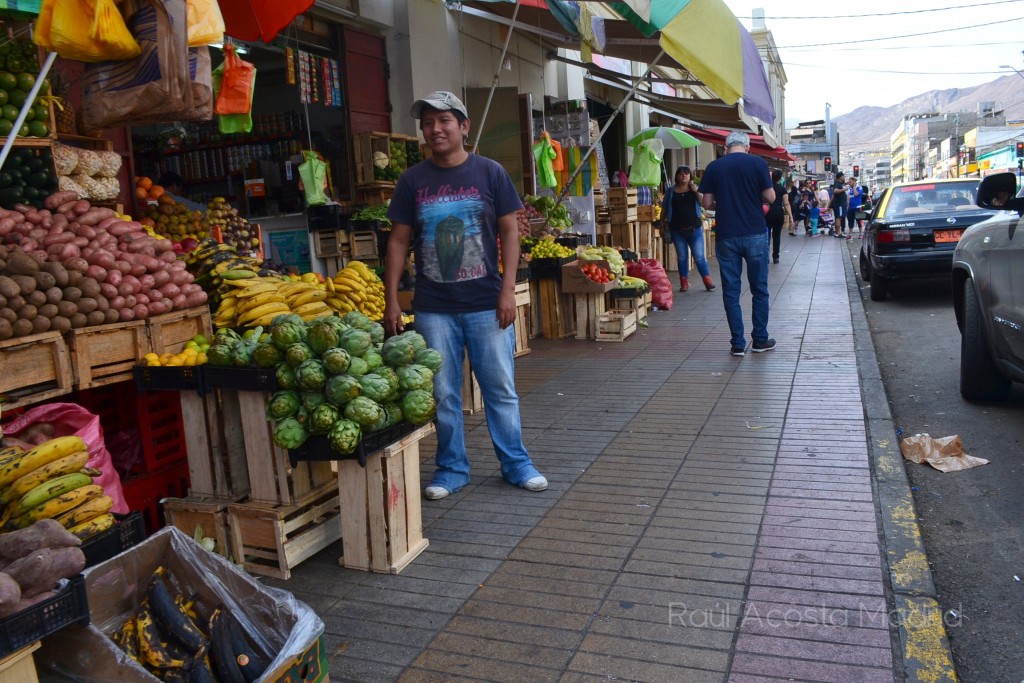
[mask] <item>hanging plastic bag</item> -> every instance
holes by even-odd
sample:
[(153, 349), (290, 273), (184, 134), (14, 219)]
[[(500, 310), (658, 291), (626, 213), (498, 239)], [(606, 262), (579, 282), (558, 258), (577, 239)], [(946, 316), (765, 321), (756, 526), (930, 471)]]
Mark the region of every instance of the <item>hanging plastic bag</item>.
[[(253, 125), (251, 112), (244, 114), (239, 114), (217, 115), (218, 131), (223, 134), (232, 134), (247, 133), (251, 132)], [(215, 100), (221, 89), (224, 63), (212, 70), (212, 83), (214, 96)], [(250, 93), (250, 103), (252, 96)]]
[(223, 43), (225, 28), (224, 22), (217, 0), (187, 0), (187, 31), (189, 47), (199, 47)]
[(673, 291), (671, 283), (661, 263), (655, 259), (640, 259), (636, 262), (627, 262), (627, 275), (645, 280), (650, 285), (652, 293), (652, 303), (658, 308), (664, 310), (671, 310), (673, 303)]
[(224, 45), (224, 52), (225, 58), (222, 64), (222, 76), (221, 87), (217, 95), (214, 111), (219, 115), (236, 114), (247, 114), (251, 113), (252, 96), (255, 83), (256, 69), (254, 65), (241, 59), (237, 54), (234, 45)]
[(324, 205), (327, 201), (327, 197), (324, 191), (327, 175), (327, 165), (315, 151), (303, 150), (303, 156), (305, 160), (298, 168), (304, 191), (307, 205), (312, 206)]
[(554, 188), (557, 184), (556, 178), (553, 170), (552, 163), (556, 156), (555, 150), (553, 149), (549, 135), (545, 132), (541, 137), (533, 146), (533, 154), (536, 162), (538, 186), (542, 188)]
[(664, 154), (664, 144), (661, 140), (652, 139), (641, 142), (638, 146), (629, 175), (629, 184), (635, 186), (643, 186), (656, 187), (660, 184), (662, 169), (662, 161)]
[(123, 513), (129, 512), (129, 508), (124, 498), (120, 477), (112, 462), (111, 453), (107, 450), (99, 417), (80, 405), (68, 403), (52, 403), (33, 407), (3, 426), (3, 433), (15, 437), (35, 424), (45, 422), (53, 426), (53, 437), (77, 435), (84, 441), (90, 456), (86, 466), (102, 471), (100, 476), (94, 478), (94, 483), (100, 485), (113, 500), (112, 512)]
[(113, 0), (95, 0), (91, 2), (69, 2), (57, 0), (44, 0), (33, 37), (35, 42), (45, 49), (55, 51), (63, 58), (86, 62), (113, 61), (132, 59), (141, 53), (141, 47), (126, 26), (125, 21)]
[(188, 60), (193, 104), (191, 112), (182, 116), (178, 121), (207, 121), (211, 119), (213, 114), (213, 92), (211, 62), (208, 46), (188, 47)]

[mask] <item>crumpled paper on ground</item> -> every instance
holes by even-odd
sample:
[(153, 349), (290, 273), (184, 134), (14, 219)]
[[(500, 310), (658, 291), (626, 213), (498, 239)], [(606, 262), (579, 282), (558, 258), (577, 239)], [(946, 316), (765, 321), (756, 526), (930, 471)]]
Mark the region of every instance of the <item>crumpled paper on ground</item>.
[(958, 471), (972, 468), (979, 465), (988, 464), (988, 460), (966, 454), (963, 450), (962, 442), (958, 435), (936, 438), (926, 434), (917, 434), (903, 439), (900, 446), (904, 458), (919, 464), (927, 463), (933, 467), (943, 472)]

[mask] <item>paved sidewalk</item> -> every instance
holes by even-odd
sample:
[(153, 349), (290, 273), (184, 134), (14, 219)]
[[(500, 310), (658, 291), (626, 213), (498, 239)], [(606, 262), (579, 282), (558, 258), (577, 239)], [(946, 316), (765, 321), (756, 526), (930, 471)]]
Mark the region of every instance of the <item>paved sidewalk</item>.
[[(331, 681), (731, 681), (955, 681), (914, 516), (845, 242), (831, 238), (785, 237), (782, 264), (771, 267), (771, 333), (779, 342), (775, 351), (731, 358), (720, 290), (676, 293), (673, 310), (653, 312), (649, 325), (622, 344), (532, 339), (532, 353), (516, 361), (527, 447), (552, 486), (536, 495), (502, 483), (481, 413), (466, 418), (474, 477), (469, 487), (439, 502), (423, 501), (424, 532), (431, 546), (399, 575), (366, 574), (338, 567), (339, 544), (300, 565), (289, 582), (274, 582), (306, 600), (325, 619)], [(423, 478), (430, 481), (434, 437), (423, 443)], [(749, 295), (743, 296), (749, 335)]]

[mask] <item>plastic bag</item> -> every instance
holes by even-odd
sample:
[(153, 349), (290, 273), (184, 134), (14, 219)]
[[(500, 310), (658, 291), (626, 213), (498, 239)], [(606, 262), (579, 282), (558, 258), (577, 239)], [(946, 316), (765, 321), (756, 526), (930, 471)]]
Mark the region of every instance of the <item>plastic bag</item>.
[(664, 154), (664, 143), (658, 139), (645, 140), (638, 145), (635, 157), (629, 175), (629, 184), (635, 186), (642, 186), (657, 187), (660, 183), (662, 171), (662, 161)]
[(229, 44), (224, 46), (225, 59), (221, 66), (222, 80), (216, 99), (214, 110), (218, 115), (239, 114), (251, 114), (251, 105), (256, 73), (256, 69), (254, 65), (241, 59), (237, 54), (234, 46)]
[(664, 310), (671, 310), (673, 303), (673, 290), (672, 285), (661, 263), (655, 259), (640, 259), (636, 262), (627, 262), (627, 275), (645, 280), (650, 285), (652, 293), (652, 303), (658, 308)]
[(45, 49), (57, 52), (63, 58), (86, 62), (127, 60), (138, 56), (141, 52), (140, 46), (127, 28), (114, 0), (95, 0), (91, 2), (69, 2), (58, 0), (44, 0), (33, 34), (34, 42)]
[(87, 466), (101, 471), (101, 475), (93, 480), (113, 499), (112, 512), (127, 513), (129, 509), (123, 495), (120, 477), (113, 465), (111, 456), (106, 447), (99, 417), (77, 404), (65, 403), (52, 403), (37, 406), (28, 410), (23, 414), (4, 425), (3, 431), (5, 435), (16, 436), (36, 423), (47, 422), (54, 426), (54, 437), (73, 435), (78, 435), (86, 443), (90, 456)]
[(904, 458), (919, 464), (926, 463), (943, 472), (958, 471), (989, 463), (987, 459), (969, 455), (964, 452), (962, 442), (958, 435), (935, 438), (927, 434), (917, 434), (904, 438), (900, 443), (900, 448)]
[(319, 158), (315, 151), (304, 150), (303, 154), (305, 161), (299, 165), (298, 169), (303, 186), (307, 205), (314, 206), (326, 204), (327, 197), (324, 191), (326, 184), (327, 166), (326, 162)]
[(225, 25), (217, 0), (187, 0), (187, 11), (186, 9), (188, 43), (188, 47), (201, 47), (216, 43), (223, 43)]
[[(219, 132), (223, 134), (250, 133), (252, 129), (253, 124), (251, 112), (243, 114), (236, 114), (218, 115), (217, 119)], [(222, 82), (224, 63), (212, 70), (212, 84), (215, 100), (221, 88)], [(252, 95), (250, 93), (250, 104)]]
[(539, 187), (544, 188), (552, 188), (556, 187), (557, 183), (553, 168), (553, 161), (557, 156), (557, 154), (552, 146), (550, 136), (545, 132), (537, 142), (533, 146), (533, 154), (535, 159), (537, 171), (537, 182)]

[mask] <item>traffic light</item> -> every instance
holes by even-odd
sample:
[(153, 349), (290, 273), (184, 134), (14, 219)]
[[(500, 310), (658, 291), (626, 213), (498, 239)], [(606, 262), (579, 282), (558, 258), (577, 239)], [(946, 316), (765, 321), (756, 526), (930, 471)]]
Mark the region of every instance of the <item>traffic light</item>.
[(1017, 141), (1016, 144), (1016, 154), (1017, 158), (1024, 158), (1024, 141)]
[(853, 176), (855, 177), (859, 177), (859, 172), (860, 168), (859, 165), (854, 165), (853, 168)]
[[(826, 172), (831, 172), (832, 168), (832, 158), (828, 155), (824, 160), (824, 166)], [(1024, 143), (1018, 143), (1022, 146), (1018, 146), (1019, 154), (1021, 149), (1024, 149)]]

